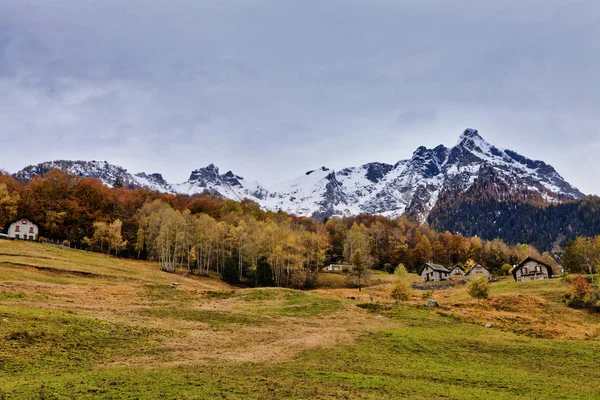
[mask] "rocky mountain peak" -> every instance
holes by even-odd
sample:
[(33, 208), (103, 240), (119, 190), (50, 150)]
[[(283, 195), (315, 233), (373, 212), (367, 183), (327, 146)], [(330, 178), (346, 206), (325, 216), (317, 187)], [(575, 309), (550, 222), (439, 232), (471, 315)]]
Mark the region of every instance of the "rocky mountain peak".
[(64, 168), (80, 176), (90, 176), (99, 179), (110, 187), (117, 179), (129, 187), (141, 187), (163, 192), (190, 194), (211, 192), (235, 200), (250, 198), (268, 210), (282, 210), (293, 214), (317, 217), (369, 213), (395, 217), (407, 212), (416, 213), (423, 222), (445, 192), (463, 193), (474, 186), (475, 182), (484, 183), (489, 187), (503, 185), (506, 193), (533, 193), (549, 202), (557, 202), (584, 197), (582, 193), (567, 182), (549, 165), (542, 161), (534, 161), (513, 151), (500, 149), (486, 142), (476, 129), (467, 129), (460, 135), (457, 145), (450, 148), (440, 145), (432, 149), (421, 146), (416, 149), (410, 158), (391, 164), (375, 162), (334, 171), (326, 167), (311, 170), (292, 180), (287, 180), (268, 189), (256, 182), (235, 174), (231, 170), (221, 175), (214, 163), (193, 171), (188, 181), (178, 184), (170, 184), (159, 174), (130, 174), (123, 168), (104, 162), (64, 161), (49, 162), (28, 167), (14, 175), (20, 179), (25, 180), (33, 179), (36, 174), (42, 175), (54, 168)]
[(492, 146), (486, 141), (483, 138), (476, 129), (471, 129), (469, 128), (464, 131), (459, 138), (458, 142), (456, 146), (457, 147), (472, 151), (476, 151), (482, 153), (487, 153)]

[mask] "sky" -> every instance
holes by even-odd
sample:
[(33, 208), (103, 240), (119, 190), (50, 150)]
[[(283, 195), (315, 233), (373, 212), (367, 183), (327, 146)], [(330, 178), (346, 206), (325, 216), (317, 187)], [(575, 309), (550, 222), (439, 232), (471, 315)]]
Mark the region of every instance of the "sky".
[(552, 164), (565, 179), (587, 194), (600, 194), (600, 128), (600, 1), (517, 0), (485, 1), (475, 0), (59, 0), (0, 0), (0, 168), (13, 173), (27, 165), (55, 159), (105, 160), (136, 172), (161, 172), (169, 182), (185, 182), (192, 170), (212, 164), (267, 185), (287, 180), (321, 166), (337, 169), (376, 161), (392, 163), (409, 157), (418, 146), (454, 145), (465, 128), (476, 128), (488, 142)]

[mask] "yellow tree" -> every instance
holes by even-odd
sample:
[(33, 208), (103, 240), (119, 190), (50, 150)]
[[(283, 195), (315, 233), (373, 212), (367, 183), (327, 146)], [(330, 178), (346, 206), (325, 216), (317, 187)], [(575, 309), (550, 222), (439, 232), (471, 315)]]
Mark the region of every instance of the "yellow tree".
[(127, 241), (122, 239), (122, 221), (117, 219), (107, 227), (107, 231), (108, 237), (107, 236), (108, 244), (108, 252), (110, 253), (112, 248), (115, 252), (115, 256), (126, 247)]
[(105, 222), (97, 221), (93, 224), (94, 229), (94, 233), (90, 243), (92, 243), (100, 246), (101, 252), (103, 252), (105, 242), (107, 245), (108, 243), (109, 231), (108, 226)]
[(13, 220), (17, 217), (18, 207), (20, 196), (18, 192), (14, 191), (10, 191), (5, 183), (0, 183), (0, 229), (8, 223)]

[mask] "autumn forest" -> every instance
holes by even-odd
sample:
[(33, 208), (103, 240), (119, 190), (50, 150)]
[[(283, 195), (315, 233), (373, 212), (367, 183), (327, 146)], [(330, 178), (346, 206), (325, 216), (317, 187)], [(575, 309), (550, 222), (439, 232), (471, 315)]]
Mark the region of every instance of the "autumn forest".
[(393, 219), (369, 215), (327, 219), (323, 221), (276, 212), (264, 211), (254, 202), (247, 200), (237, 202), (209, 195), (192, 196), (163, 194), (143, 189), (111, 188), (92, 178), (82, 178), (60, 170), (54, 170), (42, 177), (38, 176), (28, 183), (19, 182), (6, 174), (0, 176), (0, 226), (4, 229), (16, 218), (27, 217), (40, 226), (40, 240), (64, 243), (79, 249), (110, 253), (116, 256), (158, 261), (161, 269), (170, 272), (200, 274), (219, 273), (224, 280), (233, 283), (243, 281), (256, 286), (276, 286), (302, 288), (314, 287), (317, 273), (323, 266), (332, 263), (352, 263), (366, 270), (377, 269), (392, 272), (397, 265), (404, 264), (408, 270), (415, 271), (428, 261), (448, 266), (473, 260), (484, 265), (496, 274), (507, 274), (511, 266), (528, 256), (537, 257), (553, 265), (558, 264), (553, 256), (525, 244), (508, 245), (500, 239), (484, 240), (478, 237), (466, 237), (458, 233), (440, 232), (404, 217)]

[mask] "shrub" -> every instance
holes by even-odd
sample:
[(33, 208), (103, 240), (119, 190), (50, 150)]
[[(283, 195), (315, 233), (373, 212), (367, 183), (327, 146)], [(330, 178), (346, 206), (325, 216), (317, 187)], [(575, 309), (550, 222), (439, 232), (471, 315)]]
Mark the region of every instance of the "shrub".
[(592, 289), (590, 284), (584, 279), (582, 275), (576, 275), (571, 284), (571, 291), (573, 297), (577, 297), (583, 299)]
[(488, 298), (489, 292), (489, 283), (487, 277), (480, 277), (471, 281), (468, 286), (468, 292), (470, 296), (477, 299), (481, 299)]
[(399, 264), (395, 270), (396, 281), (392, 290), (391, 295), (396, 301), (396, 305), (400, 301), (405, 301), (409, 300), (412, 294), (412, 288), (411, 290), (410, 280), (408, 272), (403, 264)]
[(510, 273), (513, 267), (509, 264), (504, 264), (500, 269), (500, 271), (499, 271), (502, 276), (508, 276)]
[(394, 285), (392, 290), (391, 295), (396, 301), (397, 304), (400, 301), (407, 301), (411, 298), (412, 290), (410, 284), (404, 280), (398, 280)]
[(562, 282), (570, 285), (573, 281), (573, 277), (567, 272), (565, 272), (562, 277)]
[(319, 273), (317, 279), (317, 287), (319, 288), (336, 289), (343, 288), (347, 287), (346, 275), (339, 274), (325, 273)]
[(570, 293), (566, 293), (567, 305), (572, 308), (586, 308), (594, 311), (598, 311), (598, 302), (599, 298), (598, 294), (582, 275), (577, 275), (572, 280)]
[(399, 279), (403, 279), (408, 277), (408, 272), (404, 264), (400, 263), (395, 269), (394, 273), (398, 278)]

